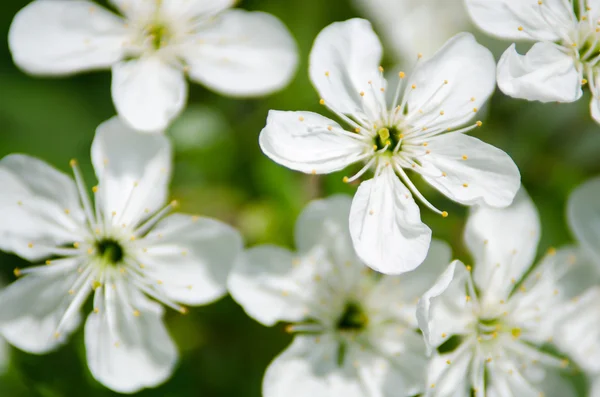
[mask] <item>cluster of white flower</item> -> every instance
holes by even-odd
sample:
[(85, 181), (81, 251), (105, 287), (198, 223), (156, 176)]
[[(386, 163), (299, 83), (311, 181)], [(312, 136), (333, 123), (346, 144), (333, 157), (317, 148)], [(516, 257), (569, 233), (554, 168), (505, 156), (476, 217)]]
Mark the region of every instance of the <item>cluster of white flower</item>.
[[(218, 220), (172, 213), (178, 203), (167, 199), (172, 163), (172, 145), (162, 133), (184, 108), (187, 95), (186, 76), (228, 96), (257, 96), (283, 88), (294, 75), (298, 58), (295, 41), (282, 23), (269, 14), (231, 9), (235, 0), (110, 0), (121, 16), (86, 0), (35, 0), (16, 15), (8, 36), (14, 62), (31, 75), (59, 75), (110, 67), (113, 74), (112, 95), (118, 115), (98, 127), (90, 152), (98, 183), (88, 190), (76, 160), (71, 161), (73, 178), (32, 157), (15, 153), (0, 160), (0, 247), (38, 265), (13, 270), (17, 279), (0, 292), (0, 335), (13, 346), (36, 355), (57, 349), (79, 327), (85, 302), (93, 301), (83, 328), (88, 365), (93, 377), (112, 390), (128, 394), (161, 384), (172, 375), (179, 355), (163, 321), (163, 305), (185, 314), (188, 306), (206, 305), (229, 293), (252, 318), (267, 326), (284, 323), (294, 342), (268, 366), (263, 383), (264, 397), (401, 397), (405, 396), (468, 397), (576, 396), (567, 372), (581, 368), (589, 378), (590, 396), (600, 395), (600, 178), (575, 190), (568, 205), (568, 219), (579, 245), (549, 250), (538, 266), (533, 266), (542, 229), (537, 210), (521, 184), (519, 170), (507, 153), (466, 134), (484, 125), (476, 117), (498, 85), (509, 96), (532, 100), (570, 102), (579, 99), (587, 83), (593, 96), (591, 114), (600, 123), (600, 0), (467, 0), (458, 17), (462, 25), (469, 14), (478, 27), (501, 38), (538, 40), (524, 57), (510, 47), (497, 65), (491, 52), (467, 32), (447, 37), (456, 25), (444, 26), (432, 40), (447, 42), (426, 57), (419, 53), (410, 69), (387, 75), (381, 65), (382, 47), (368, 20), (356, 19), (330, 24), (317, 37), (310, 55), (309, 75), (324, 105), (342, 124), (313, 112), (271, 111), (258, 141), (264, 154), (283, 166), (309, 174), (328, 174), (360, 164), (345, 183), (361, 182), (353, 199), (339, 195), (309, 203), (296, 223), (296, 253), (273, 245), (244, 249), (240, 232)], [(449, 245), (433, 239), (431, 229), (422, 222), (417, 201), (444, 218), (449, 213), (433, 206), (410, 179), (416, 174), (452, 201), (472, 207), (463, 234), (474, 264), (453, 260)], [(412, 31), (401, 26), (388, 30), (401, 54), (411, 53)], [(437, 14), (419, 4), (412, 15), (444, 19), (447, 2), (437, 1)]]

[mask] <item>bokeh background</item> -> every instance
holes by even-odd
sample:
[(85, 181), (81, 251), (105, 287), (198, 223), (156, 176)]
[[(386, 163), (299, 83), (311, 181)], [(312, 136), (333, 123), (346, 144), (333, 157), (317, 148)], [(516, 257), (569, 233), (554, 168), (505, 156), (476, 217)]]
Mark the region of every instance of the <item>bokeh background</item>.
[[(191, 85), (189, 107), (168, 132), (176, 151), (172, 196), (181, 202), (183, 211), (219, 218), (239, 228), (250, 246), (266, 242), (293, 247), (293, 224), (302, 207), (312, 199), (336, 193), (353, 194), (355, 187), (342, 184), (342, 173), (321, 177), (303, 175), (276, 165), (259, 152), (258, 139), (269, 109), (326, 111), (318, 103), (318, 96), (308, 80), (307, 61), (314, 38), (321, 29), (332, 22), (365, 15), (351, 0), (243, 0), (238, 7), (270, 12), (283, 20), (298, 41), (301, 62), (295, 79), (287, 89), (268, 97), (251, 100), (240, 100), (221, 97), (197, 85)], [(484, 111), (484, 127), (474, 131), (474, 135), (508, 152), (520, 167), (524, 184), (539, 208), (543, 225), (540, 254), (552, 246), (557, 247), (572, 241), (564, 216), (567, 197), (572, 189), (586, 179), (600, 173), (600, 127), (593, 123), (589, 114), (589, 93), (576, 104), (541, 104), (509, 99), (497, 91)], [(90, 187), (94, 183), (88, 152), (96, 127), (115, 114), (110, 95), (110, 72), (96, 72), (60, 79), (38, 78), (25, 75), (14, 66), (4, 38), (0, 43), (0, 156), (16, 152), (34, 155), (67, 172), (69, 159), (76, 158), (81, 162)], [(170, 311), (167, 316), (168, 327), (181, 352), (181, 361), (171, 380), (159, 388), (138, 393), (145, 397), (158, 396), (259, 397), (263, 372), (268, 364), (291, 340), (281, 326), (266, 328), (251, 320), (236, 303), (227, 297), (211, 306), (192, 308), (186, 316)], [(0, 397), (35, 396), (91, 396), (104, 397), (116, 395), (93, 380), (86, 365), (81, 329), (59, 351), (43, 356), (28, 355), (12, 348), (10, 365), (0, 380)], [(415, 180), (423, 193), (438, 207), (451, 214), (445, 220), (423, 208), (422, 218), (433, 229), (434, 237), (449, 241), (454, 247), (455, 256), (470, 263), (462, 241), (462, 231), (467, 210), (450, 202), (425, 184)], [(6, 38), (10, 23), (16, 12), (27, 4), (28, 0), (1, 0), (0, 5), (0, 36)], [(15, 256), (0, 253), (0, 273), (6, 282), (13, 280), (12, 269), (27, 265)], [(490, 47), (498, 57), (509, 44), (478, 35), (480, 41)], [(411, 63), (394, 52), (387, 52), (383, 65), (392, 69), (398, 62)], [(404, 37), (388, 36), (381, 36), (388, 49)], [(374, 22), (377, 32), (388, 32), (394, 29)], [(436, 25), (423, 26), (421, 35), (429, 35)], [(381, 8), (395, 0), (372, 0)], [(461, 0), (446, 0), (461, 8)]]

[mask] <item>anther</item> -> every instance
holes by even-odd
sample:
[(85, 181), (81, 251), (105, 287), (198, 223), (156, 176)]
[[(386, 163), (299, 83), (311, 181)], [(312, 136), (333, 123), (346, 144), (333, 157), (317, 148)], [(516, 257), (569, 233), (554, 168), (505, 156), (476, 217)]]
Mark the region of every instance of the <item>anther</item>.
[(324, 99), (320, 99), (319, 103), (321, 104), (319, 105), (325, 105), (325, 100)]
[(16, 277), (20, 277), (21, 275), (21, 270), (19, 268), (15, 268), (13, 272)]
[(443, 211), (442, 213), (442, 217), (445, 218), (447, 218), (449, 214), (448, 213), (447, 211)]
[(406, 76), (407, 75), (403, 72), (399, 72), (399, 78), (404, 79)]

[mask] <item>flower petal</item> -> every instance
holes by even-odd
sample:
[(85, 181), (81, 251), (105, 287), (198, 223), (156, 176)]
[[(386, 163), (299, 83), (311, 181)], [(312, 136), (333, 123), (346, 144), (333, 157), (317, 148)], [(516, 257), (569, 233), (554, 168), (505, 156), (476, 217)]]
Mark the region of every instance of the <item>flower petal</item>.
[(228, 274), (243, 247), (242, 238), (236, 230), (220, 221), (180, 214), (173, 214), (160, 221), (143, 241), (147, 250), (138, 254), (138, 259), (144, 267), (143, 271), (145, 276), (155, 282), (160, 279), (160, 284), (155, 287), (172, 300), (190, 305), (200, 305), (212, 302), (222, 297), (226, 292), (226, 282)]
[[(440, 355), (436, 354), (430, 359), (429, 366), (427, 370), (427, 384), (431, 390), (430, 395), (437, 397), (471, 397), (472, 380), (469, 375), (471, 371), (475, 371), (472, 362), (476, 360), (471, 342), (465, 342), (455, 350), (449, 353)], [(483, 369), (480, 374), (483, 376)]]
[(471, 333), (470, 324), (474, 319), (471, 301), (477, 298), (471, 295), (468, 288), (470, 275), (462, 262), (458, 261), (453, 261), (430, 289), (423, 294), (417, 305), (417, 319), (426, 344), (427, 350), (429, 354), (453, 335), (462, 335)]
[[(189, 0), (191, 1), (177, 2), (165, 2), (161, 3), (161, 12), (172, 16), (179, 19), (185, 18), (188, 19), (195, 19), (208, 18), (216, 15), (220, 12), (234, 6), (236, 4), (236, 0)], [(127, 0), (111, 0), (114, 1), (129, 1)], [(144, 3), (144, 0), (135, 0)]]
[(426, 258), (431, 239), (431, 230), (421, 222), (419, 208), (407, 189), (398, 179), (394, 173), (391, 166), (386, 166), (380, 175), (361, 184), (354, 198), (350, 214), (350, 232), (355, 249), (359, 257), (370, 267), (385, 274), (399, 274), (413, 270), (419, 266)]
[(119, 118), (113, 118), (98, 127), (92, 146), (92, 160), (99, 183), (99, 189), (96, 196), (101, 202), (108, 222), (130, 225), (138, 223), (142, 217), (154, 212), (164, 205), (168, 194), (167, 187), (170, 178), (172, 155), (170, 142), (165, 136), (158, 134), (143, 134), (130, 129)]
[(600, 124), (600, 99), (597, 95), (599, 94), (595, 94), (592, 98), (590, 104), (590, 110), (592, 117), (596, 122)]
[(311, 300), (301, 282), (308, 279), (313, 267), (294, 265), (297, 263), (292, 253), (285, 249), (273, 246), (260, 246), (248, 250), (241, 255), (228, 280), (228, 288), (231, 295), (244, 309), (249, 316), (267, 326), (275, 325), (278, 321), (297, 322), (303, 320), (306, 314), (306, 302)]
[(510, 207), (503, 209), (497, 209), (486, 207), (474, 207), (469, 215), (466, 226), (464, 239), (474, 259), (474, 280), (479, 289), (484, 292), (482, 299), (489, 302), (496, 302), (507, 298), (514, 286), (523, 276), (533, 264), (540, 236), (540, 222), (537, 210), (525, 190), (521, 189)]
[(4, 157), (0, 162), (0, 184), (2, 188), (0, 195), (0, 216), (4, 221), (0, 226), (0, 246), (4, 250), (16, 253), (21, 257), (34, 261), (49, 257), (52, 248), (59, 245), (71, 244), (81, 238), (79, 229), (84, 223), (85, 218), (79, 200), (77, 189), (73, 180), (66, 175), (44, 162), (29, 156), (16, 154)]
[(600, 178), (594, 178), (581, 185), (571, 193), (568, 203), (567, 210), (567, 218), (571, 229), (577, 240), (596, 260), (600, 260), (600, 203), (597, 201), (600, 196)]
[(349, 231), (348, 221), (352, 200), (348, 195), (335, 195), (325, 199), (313, 201), (307, 205), (300, 215), (296, 223), (295, 230), (295, 235), (296, 247), (300, 253), (306, 253), (318, 245), (322, 245), (327, 246), (332, 255), (334, 262), (342, 264), (348, 261), (353, 262), (359, 261), (353, 249)]
[[(399, 379), (394, 376), (398, 373), (392, 370), (386, 360), (365, 353), (355, 352), (354, 346), (349, 346), (344, 362), (339, 365), (339, 342), (329, 335), (323, 335), (317, 344), (316, 337), (297, 336), (289, 347), (270, 364), (263, 380), (263, 397), (303, 397), (307, 396), (320, 397), (340, 396), (357, 397), (380, 395), (384, 396), (407, 395), (402, 388), (398, 389)], [(389, 388), (382, 392), (385, 387)], [(386, 362), (386, 366), (381, 365)]]
[(124, 285), (117, 283), (115, 289), (101, 287), (103, 291), (97, 291), (96, 294), (104, 294), (103, 304), (99, 308), (98, 312), (89, 315), (85, 325), (85, 341), (88, 365), (93, 377), (107, 387), (121, 393), (133, 393), (147, 387), (154, 387), (166, 381), (171, 375), (178, 358), (177, 350), (163, 323), (163, 307), (132, 291), (128, 291)]
[(499, 38), (517, 40), (527, 39), (539, 41), (557, 41), (562, 39), (560, 32), (570, 28), (573, 11), (566, 8), (564, 2), (560, 0), (544, 0), (542, 6), (536, 1), (512, 0), (466, 0), (467, 9), (474, 23), (481, 29)]
[(582, 74), (577, 69), (572, 57), (566, 53), (557, 44), (546, 42), (537, 43), (524, 55), (518, 54), (514, 44), (505, 51), (498, 64), (498, 85), (502, 92), (512, 97), (533, 101), (550, 102), (572, 102), (577, 100), (584, 94), (581, 88)]
[(416, 304), (418, 300), (434, 283), (437, 278), (444, 272), (451, 260), (451, 248), (447, 243), (433, 238), (425, 261), (415, 270), (398, 276), (383, 276), (368, 298), (368, 307), (382, 314), (382, 316), (387, 316), (400, 318), (402, 322), (409, 324), (416, 329), (418, 326), (416, 316)]
[(15, 17), (9, 30), (9, 44), (14, 62), (28, 73), (53, 75), (60, 74), (67, 74), (90, 69), (108, 68), (124, 56), (123, 42), (129, 37), (124, 22), (117, 16), (92, 2), (84, 1), (55, 0), (50, 2), (39, 0), (31, 3), (20, 11)]
[[(317, 37), (311, 52), (309, 69), (311, 81), (325, 102), (340, 112), (347, 114), (366, 113), (369, 119), (375, 120), (378, 113), (376, 104), (378, 100), (381, 104), (383, 96), (378, 89), (385, 88), (385, 83), (378, 69), (382, 56), (382, 46), (368, 21), (361, 19), (352, 19), (347, 21), (333, 23), (322, 30)], [(367, 95), (361, 97), (361, 91)]]
[(55, 349), (66, 341), (67, 337), (78, 327), (80, 320), (78, 315), (74, 316), (61, 331), (60, 335), (57, 335), (58, 326), (65, 313), (70, 301), (69, 291), (77, 278), (78, 274), (73, 266), (71, 274), (58, 273), (48, 276), (26, 276), (14, 282), (2, 290), (0, 297), (3, 303), (0, 307), (0, 331), (6, 340), (16, 347), (26, 352), (36, 354), (45, 354)]
[(463, 125), (474, 118), (478, 110), (492, 94), (496, 86), (495, 76), (496, 64), (493, 56), (489, 50), (477, 42), (472, 34), (466, 33), (461, 33), (452, 38), (430, 59), (422, 63), (418, 63), (413, 74), (408, 82), (405, 94), (408, 106), (408, 113), (405, 117), (406, 121), (415, 129), (430, 128), (434, 125), (440, 125), (443, 130)]
[(345, 132), (341, 126), (332, 120), (311, 112), (284, 112), (271, 110), (269, 114), (266, 127), (262, 131), (259, 138), (259, 142), (263, 152), (274, 161), (289, 168), (306, 173), (328, 173), (338, 171), (353, 163), (359, 161), (364, 155), (366, 150), (373, 150), (365, 142), (359, 140), (359, 134), (355, 140)]
[(293, 38), (281, 21), (272, 15), (260, 12), (250, 12), (236, 9), (223, 12), (191, 41), (183, 46), (181, 55), (189, 65), (190, 78), (203, 84), (219, 93), (232, 96), (254, 96), (267, 94), (281, 89), (287, 85), (294, 76), (298, 62), (297, 47)]
[(187, 83), (182, 72), (163, 62), (157, 57), (143, 57), (141, 58), (118, 63), (113, 66), (112, 93), (114, 103), (119, 114), (125, 121), (135, 129), (146, 132), (163, 131), (170, 123), (182, 111), (187, 99)]
[(422, 175), (426, 181), (452, 200), (466, 205), (483, 204), (500, 208), (508, 206), (513, 200), (520, 186), (520, 172), (513, 160), (505, 152), (478, 139), (461, 133), (450, 133), (431, 138), (427, 146), (428, 154), (419, 158), (423, 167)]

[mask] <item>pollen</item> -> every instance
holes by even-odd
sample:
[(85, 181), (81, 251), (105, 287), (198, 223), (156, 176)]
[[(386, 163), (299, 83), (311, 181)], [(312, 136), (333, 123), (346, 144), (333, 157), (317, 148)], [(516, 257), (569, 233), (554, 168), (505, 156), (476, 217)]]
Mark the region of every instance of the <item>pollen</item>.
[(469, 185), (467, 183), (463, 183), (462, 187), (463, 186), (465, 188), (467, 188)]
[(326, 77), (329, 77), (330, 76), (330, 72), (328, 71), (326, 71), (325, 74)]
[(447, 211), (443, 211), (441, 214), (443, 218), (447, 218), (449, 214), (448, 213)]
[(94, 186), (92, 189), (93, 193), (97, 193), (99, 188), (97, 187), (99, 186)]
[(133, 314), (135, 317), (139, 317), (140, 316), (140, 312), (138, 310), (134, 310)]
[(463, 155), (462, 158), (463, 160), (467, 160), (468, 158), (468, 156), (467, 155)]
[(19, 268), (15, 268), (13, 272), (16, 277), (20, 277), (21, 275), (22, 274), (20, 269)]
[(477, 121), (476, 123), (477, 127), (480, 127), (484, 124), (480, 121)]
[(398, 78), (404, 79), (406, 76), (407, 75), (403, 72), (399, 72), (398, 76), (400, 77)]
[(319, 105), (325, 105), (325, 100), (324, 99), (320, 99), (319, 103), (321, 104)]

